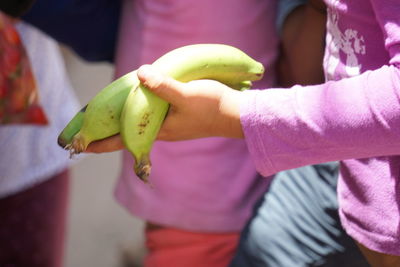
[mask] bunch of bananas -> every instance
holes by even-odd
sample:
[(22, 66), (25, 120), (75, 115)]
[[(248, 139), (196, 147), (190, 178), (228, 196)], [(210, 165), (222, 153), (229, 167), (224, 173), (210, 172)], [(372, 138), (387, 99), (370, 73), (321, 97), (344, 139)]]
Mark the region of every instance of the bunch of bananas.
[[(75, 115), (60, 134), (57, 143), (72, 154), (83, 152), (91, 142), (109, 137), (116, 134), (120, 133), (126, 149), (132, 154), (135, 160), (134, 171), (139, 178), (147, 183), (151, 168), (149, 155), (158, 132), (167, 113), (169, 104), (146, 89), (138, 79), (135, 70), (112, 82), (102, 90), (80, 111)], [(250, 89), (253, 81), (261, 79), (265, 70), (262, 64), (256, 61), (242, 51), (232, 46), (220, 44), (196, 44), (181, 47), (167, 53), (155, 61), (152, 65), (167, 75), (179, 81), (184, 82), (200, 79), (211, 79), (216, 80), (238, 90)]]

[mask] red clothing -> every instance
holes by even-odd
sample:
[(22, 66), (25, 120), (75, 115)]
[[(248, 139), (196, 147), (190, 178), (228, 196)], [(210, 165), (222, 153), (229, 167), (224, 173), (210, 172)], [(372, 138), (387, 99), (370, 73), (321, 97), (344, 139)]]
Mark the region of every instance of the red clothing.
[(235, 232), (231, 233), (213, 234), (190, 232), (172, 228), (164, 228), (150, 229), (146, 228), (146, 243), (149, 253), (145, 261), (145, 267), (207, 267), (221, 267), (228, 266), (235, 252), (239, 238), (239, 233)]
[(46, 180), (46, 181), (26, 190), (8, 197), (0, 199), (0, 266), (25, 267), (61, 267), (63, 262), (65, 239), (65, 234), (69, 189), (69, 171), (64, 171)]

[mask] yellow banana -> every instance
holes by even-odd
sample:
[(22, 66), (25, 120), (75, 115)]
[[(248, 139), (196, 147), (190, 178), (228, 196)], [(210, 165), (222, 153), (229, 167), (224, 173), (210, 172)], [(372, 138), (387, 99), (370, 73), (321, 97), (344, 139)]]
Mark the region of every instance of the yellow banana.
[[(263, 65), (250, 57), (242, 51), (234, 47), (220, 44), (196, 44), (182, 47), (171, 51), (158, 59), (152, 64), (158, 69), (164, 73), (182, 82), (186, 82), (198, 79), (213, 79), (228, 84), (236, 84), (244, 88), (251, 86), (251, 82), (262, 78), (264, 71)], [(129, 150), (135, 159), (135, 163), (134, 170), (138, 177), (144, 181), (147, 182), (151, 169), (151, 163), (149, 157), (150, 151), (167, 112), (169, 104), (153, 94), (140, 84), (136, 89), (130, 91), (123, 108), (121, 115), (121, 135), (126, 148)]]

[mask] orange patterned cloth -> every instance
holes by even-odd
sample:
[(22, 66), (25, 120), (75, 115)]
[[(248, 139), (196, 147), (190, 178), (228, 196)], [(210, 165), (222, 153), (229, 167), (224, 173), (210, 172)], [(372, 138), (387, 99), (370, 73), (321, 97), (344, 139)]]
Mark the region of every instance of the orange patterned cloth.
[(38, 124), (43, 125), (48, 123), (46, 116), (42, 108), (38, 102), (38, 91), (35, 80), (28, 57), (17, 31), (11, 18), (0, 12), (0, 124), (8, 124), (12, 123), (25, 124)]

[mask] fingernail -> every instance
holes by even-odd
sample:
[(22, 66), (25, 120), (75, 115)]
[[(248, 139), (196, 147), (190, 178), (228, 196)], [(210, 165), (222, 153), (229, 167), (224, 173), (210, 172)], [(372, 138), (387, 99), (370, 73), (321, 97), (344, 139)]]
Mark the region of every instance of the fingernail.
[(138, 70), (138, 76), (143, 79), (145, 80), (152, 79), (154, 75), (153, 76), (153, 71), (152, 71), (150, 66), (148, 65), (145, 65), (141, 66)]

